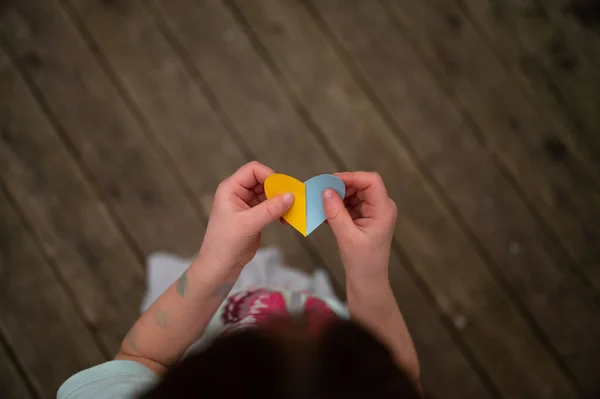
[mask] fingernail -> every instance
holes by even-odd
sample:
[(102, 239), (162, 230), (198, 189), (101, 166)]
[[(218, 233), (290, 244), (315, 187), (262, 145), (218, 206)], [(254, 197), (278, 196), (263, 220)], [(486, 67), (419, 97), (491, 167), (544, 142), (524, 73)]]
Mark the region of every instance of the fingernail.
[(333, 190), (331, 189), (327, 189), (323, 191), (323, 198), (328, 200), (333, 198)]
[(288, 206), (292, 204), (294, 201), (294, 195), (291, 193), (286, 193), (285, 195), (284, 193), (283, 200), (284, 204)]

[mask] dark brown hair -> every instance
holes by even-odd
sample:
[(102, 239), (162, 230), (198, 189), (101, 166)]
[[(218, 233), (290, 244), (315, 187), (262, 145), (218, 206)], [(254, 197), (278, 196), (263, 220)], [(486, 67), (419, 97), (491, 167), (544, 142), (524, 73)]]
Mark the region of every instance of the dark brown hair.
[(388, 350), (363, 328), (350, 321), (341, 321), (330, 324), (318, 335), (308, 334), (302, 322), (289, 322), (290, 328), (281, 328), (282, 324), (280, 320), (269, 328), (251, 329), (221, 337), (205, 350), (187, 358), (171, 370), (158, 385), (140, 397), (144, 399), (173, 398), (215, 398), (308, 399), (356, 399), (360, 398), (381, 399), (416, 399), (421, 397), (407, 375), (396, 366)]

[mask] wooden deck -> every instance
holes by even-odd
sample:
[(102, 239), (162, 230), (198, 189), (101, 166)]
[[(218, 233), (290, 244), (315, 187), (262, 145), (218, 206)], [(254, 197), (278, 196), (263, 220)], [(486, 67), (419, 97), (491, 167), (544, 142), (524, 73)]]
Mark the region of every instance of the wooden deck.
[[(52, 398), (61, 382), (72, 373), (111, 358), (136, 316), (144, 286), (144, 257), (159, 250), (190, 256), (200, 246), (215, 185), (248, 160), (255, 159), (302, 180), (321, 173), (362, 169), (380, 172), (400, 210), (390, 264), (394, 290), (415, 339), (421, 359), (425, 389), (433, 398), (600, 398), (600, 60), (600, 40), (592, 2), (514, 0), (7, 0), (0, 2), (0, 395), (4, 398)], [(282, 226), (272, 226), (264, 235), (264, 244), (282, 247), (288, 263), (306, 270), (325, 264), (343, 289), (344, 275), (329, 228), (321, 228), (307, 239)]]

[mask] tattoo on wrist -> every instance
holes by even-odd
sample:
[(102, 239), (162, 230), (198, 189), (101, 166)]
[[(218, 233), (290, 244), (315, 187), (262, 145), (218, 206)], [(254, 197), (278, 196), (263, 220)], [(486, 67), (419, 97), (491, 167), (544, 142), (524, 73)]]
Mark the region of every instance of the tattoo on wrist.
[(157, 325), (163, 329), (167, 329), (169, 322), (169, 316), (167, 311), (160, 309), (153, 311), (153, 313), (154, 319)]
[(224, 297), (228, 295), (232, 288), (233, 288), (234, 284), (229, 283), (225, 283), (216, 288), (212, 295), (216, 297)]
[(182, 297), (184, 297), (188, 285), (188, 281), (187, 270), (179, 277), (177, 284), (177, 293)]

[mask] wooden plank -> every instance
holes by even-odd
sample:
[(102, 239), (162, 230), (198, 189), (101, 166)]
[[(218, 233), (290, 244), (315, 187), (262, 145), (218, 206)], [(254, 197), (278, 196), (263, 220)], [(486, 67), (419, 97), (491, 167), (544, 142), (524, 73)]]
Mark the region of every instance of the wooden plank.
[(0, 51), (0, 73), (2, 73), (3, 72), (5, 68), (9, 68), (11, 66), (11, 62), (10, 58), (7, 54), (2, 51)]
[[(157, 4), (151, 2), (153, 15), (163, 30), (173, 30), (184, 37), (178, 37), (188, 54), (182, 57), (191, 57), (191, 68), (195, 69), (199, 79), (205, 82), (215, 98), (215, 102), (228, 117), (233, 128), (240, 133), (239, 141), (246, 145), (254, 157), (278, 171), (304, 180), (316, 174), (335, 170), (335, 166), (329, 160), (328, 155), (308, 133), (306, 128), (286, 101), (282, 91), (271, 92), (276, 82), (268, 75), (263, 77), (269, 86), (262, 88), (262, 82), (255, 77), (267, 73), (265, 67), (255, 65), (256, 56), (245, 42), (239, 42), (239, 37), (243, 37), (243, 33), (235, 31), (229, 28), (226, 21), (212, 21), (208, 14), (222, 9), (212, 2), (202, 3), (195, 5), (184, 2), (171, 2), (161, 5), (171, 27), (167, 27)], [(336, 264), (340, 267), (332, 267), (338, 282), (344, 284), (343, 269), (336, 258)], [(320, 237), (322, 241), (314, 239), (310, 242), (320, 242), (322, 246), (334, 245), (334, 238), (326, 236)], [(315, 163), (307, 164), (304, 160), (308, 154), (316, 159)], [(170, 41), (176, 46), (182, 45), (175, 43), (176, 38), (170, 37)], [(187, 13), (192, 13), (198, 20), (190, 18)], [(285, 148), (294, 148), (293, 152), (282, 150)], [(288, 234), (278, 229), (279, 234)], [(229, 43), (232, 48), (222, 46)], [(212, 22), (205, 24), (197, 21)], [(173, 33), (166, 32), (168, 37)]]
[(529, 10), (525, 14), (545, 20), (547, 20), (562, 33), (568, 47), (596, 69), (600, 67), (600, 31), (597, 24), (598, 16), (598, 4), (594, 0), (590, 1), (585, 0), (574, 2), (570, 0), (552, 0), (550, 1), (529, 4)]
[(167, 159), (157, 145), (151, 145), (141, 126), (145, 121), (133, 117), (119, 91), (103, 70), (59, 4), (52, 1), (23, 0), (16, 2), (2, 25), (4, 32), (26, 71), (41, 92), (41, 96), (60, 125), (60, 132), (79, 160), (86, 168), (104, 197), (110, 199), (111, 206), (133, 241), (146, 254), (157, 250), (189, 255), (195, 252), (202, 237), (204, 224), (183, 188), (177, 184)]
[[(127, 0), (114, 3), (93, 0), (89, 1), (70, 1), (73, 7), (124, 86), (148, 121), (161, 144), (168, 152), (182, 177), (190, 187), (199, 203), (210, 203), (214, 192), (219, 182), (232, 173), (240, 166), (249, 160), (244, 143), (240, 143), (235, 134), (225, 129), (229, 122), (224, 116), (218, 117), (199, 87), (190, 75), (174, 50), (160, 32), (140, 1)], [(287, 262), (305, 271), (313, 271), (315, 263), (293, 231), (268, 228), (263, 235), (263, 245), (277, 246), (285, 252)], [(210, 211), (210, 206), (205, 206), (205, 219)]]
[(599, 282), (600, 280), (600, 259), (590, 259), (582, 265), (582, 268), (586, 274), (594, 283), (597, 288), (598, 286), (597, 282)]
[[(218, 101), (243, 136), (252, 152), (261, 160), (282, 172), (304, 179), (316, 174), (334, 170), (336, 166), (298, 116), (266, 66), (257, 56), (237, 24), (219, 2), (212, 1), (197, 3), (186, 1), (153, 2), (152, 13), (167, 33), (173, 36), (186, 50)], [(426, 385), (436, 392), (452, 392), (469, 397), (486, 397), (486, 392), (472, 369), (437, 318), (435, 311), (415, 286), (406, 269), (402, 268), (398, 256), (392, 255), (391, 266), (397, 295), (411, 327), (415, 334), (424, 365)], [(308, 239), (339, 279), (343, 281), (343, 271), (334, 250), (335, 244), (328, 229), (320, 229)], [(456, 371), (451, 377), (447, 372), (448, 368)], [(311, 162), (301, 162), (309, 157)]]
[[(414, 38), (414, 46), (440, 76), (443, 85), (447, 87), (462, 108), (477, 125), (481, 133), (482, 144), (492, 153), (502, 169), (510, 173), (520, 189), (541, 213), (546, 223), (559, 237), (579, 263), (592, 256), (598, 256), (596, 242), (600, 241), (600, 226), (594, 222), (600, 215), (600, 207), (598, 186), (569, 148), (563, 147), (564, 135), (547, 120), (543, 119), (523, 96), (514, 81), (501, 66), (460, 10), (453, 2), (441, 1), (417, 2), (400, 0), (389, 2), (394, 11), (389, 11), (402, 23), (400, 29)], [(591, 273), (588, 278), (600, 293), (600, 281)]]
[(598, 27), (598, 3), (594, 1), (585, 1), (573, 2), (569, 0), (554, 0), (552, 1), (543, 3), (548, 7), (548, 13), (552, 17), (554, 24), (559, 26), (562, 30), (565, 38), (568, 42), (568, 46), (576, 51), (579, 57), (585, 58), (587, 62), (591, 63), (593, 68), (600, 69), (600, 30)]
[(108, 353), (115, 353), (123, 337), (139, 313), (139, 305), (144, 285), (141, 268), (111, 219), (104, 204), (97, 197), (38, 105), (15, 68), (11, 66), (0, 73), (0, 117), (1, 125), (0, 166), (2, 180), (14, 201), (19, 204), (28, 224), (42, 244), (44, 253), (54, 263), (57, 273), (72, 289), (87, 326), (98, 334)]
[[(457, 198), (467, 222), (533, 315), (570, 368), (574, 377), (591, 392), (600, 388), (596, 377), (588, 365), (600, 355), (600, 344), (591, 336), (600, 335), (600, 320), (597, 316), (599, 309), (588, 289), (562, 266), (571, 262), (554, 249), (503, 178), (484, 172), (491, 168), (473, 163), (473, 156), (453, 147), (450, 158), (455, 165), (465, 158), (469, 164), (461, 170), (443, 163), (435, 163), (443, 180), (442, 184), (449, 196)], [(391, 12), (404, 25), (400, 29), (415, 40), (415, 46), (427, 60), (433, 63), (443, 85), (451, 88), (456, 98), (479, 126), (485, 138), (485, 145), (498, 154), (501, 164), (519, 164), (513, 147), (526, 150), (520, 157), (536, 163), (537, 174), (547, 181), (541, 185), (553, 184), (559, 175), (570, 186), (569, 193), (574, 197), (585, 195), (593, 199), (593, 194), (581, 190), (579, 182), (569, 177), (578, 175), (577, 166), (573, 163), (553, 162), (547, 157), (535, 157), (535, 148), (553, 130), (536, 113), (481, 40), (476, 32), (452, 2), (442, 1), (415, 2), (399, 0), (388, 3), (394, 8)], [(540, 179), (526, 180), (527, 174), (518, 173), (512, 176), (524, 192), (537, 185)], [(511, 134), (506, 115), (513, 115), (520, 120), (523, 135)], [(494, 202), (492, 209), (484, 201), (475, 202), (468, 198), (478, 196)], [(594, 225), (582, 215), (569, 214), (572, 219)], [(518, 256), (507, 250), (512, 244), (519, 247)], [(540, 203), (539, 197), (530, 195), (531, 202)], [(501, 217), (489, 218), (490, 211)], [(600, 282), (591, 272), (591, 281)], [(402, 40), (395, 37), (392, 33), (388, 40)], [(501, 144), (512, 140), (514, 144), (508, 146)], [(469, 174), (469, 179), (464, 178), (469, 170), (476, 171)], [(452, 71), (448, 71), (447, 65), (452, 65)]]
[[(508, 129), (509, 116), (517, 114), (526, 121), (521, 128), (529, 141), (523, 140), (527, 146), (543, 143), (545, 138), (556, 137), (566, 145), (569, 157), (573, 157), (576, 165), (566, 167), (575, 167), (598, 177), (596, 166), (600, 165), (594, 153), (588, 159), (578, 146), (577, 140), (573, 140), (573, 128), (568, 128), (558, 123), (552, 115), (542, 112), (547, 117), (543, 120), (537, 113), (540, 109), (533, 106), (540, 101), (531, 101), (527, 99), (517, 81), (502, 66), (460, 8), (455, 2), (443, 2), (439, 1), (414, 3), (404, 0), (383, 0), (384, 4), (389, 5), (398, 12), (391, 11), (402, 23), (407, 34), (413, 35), (416, 45), (425, 45), (422, 51), (432, 58), (441, 72), (449, 77), (448, 82), (449, 87), (457, 91), (457, 95), (461, 97), (460, 88), (455, 81), (468, 85), (462, 90), (469, 90), (481, 83), (490, 96), (484, 104), (469, 104), (468, 108), (473, 110), (473, 118), (492, 119), (489, 115), (490, 111), (481, 116), (476, 111), (492, 109), (488, 102), (496, 101), (501, 111), (497, 111), (499, 126)], [(548, 11), (541, 7), (537, 12), (532, 7), (528, 12), (532, 18), (535, 12), (545, 15)], [(468, 55), (475, 56), (472, 65), (464, 62)], [(432, 9), (438, 10), (429, 19), (426, 13)], [(486, 130), (489, 123), (480, 122), (482, 129)], [(507, 103), (506, 97), (514, 99), (515, 103)], [(589, 150), (589, 145), (585, 142), (582, 150)], [(469, 51), (464, 45), (471, 46), (475, 51)], [(492, 97), (500, 93), (501, 98), (496, 100)], [(530, 122), (533, 132), (527, 131)], [(473, 81), (468, 80), (474, 71)], [(499, 120), (502, 113), (503, 119)]]
[(15, 364), (13, 364), (5, 347), (5, 346), (0, 343), (0, 392), (2, 392), (5, 399), (35, 399), (27, 388), (26, 383), (17, 370)]
[[(405, 147), (399, 145), (393, 134), (335, 54), (306, 11), (299, 3), (288, 1), (274, 2), (266, 0), (249, 2), (240, 0), (235, 3), (240, 7), (250, 29), (255, 32), (261, 45), (265, 47), (276, 66), (292, 89), (311, 114), (332, 147), (337, 149), (339, 156), (350, 169), (361, 168), (379, 171), (386, 181), (412, 182), (414, 186), (395, 184), (387, 189), (398, 202), (405, 202), (408, 193), (419, 197), (419, 208), (408, 207), (399, 219), (396, 234), (397, 241), (406, 251), (435, 293), (444, 298), (448, 308), (462, 307), (468, 313), (462, 314), (469, 322), (461, 332), (473, 346), (476, 355), (489, 350), (489, 344), (481, 345), (479, 334), (485, 332), (467, 325), (502, 325), (515, 330), (495, 338), (497, 347), (504, 346), (508, 351), (521, 353), (520, 364), (511, 364), (511, 359), (498, 359), (497, 354), (482, 354), (483, 362), (501, 387), (520, 374), (520, 389), (524, 395), (541, 395), (544, 391), (536, 391), (544, 378), (543, 373), (553, 376), (562, 374), (555, 365), (541, 373), (535, 369), (541, 358), (551, 361), (535, 335), (528, 331), (528, 325), (519, 315), (511, 299), (495, 282), (485, 265), (457, 226), (445, 220), (450, 218), (443, 206), (436, 200)], [(406, 220), (418, 213), (420, 208), (427, 217), (417, 221), (416, 225), (422, 226), (419, 233), (446, 245), (438, 245), (441, 259), (419, 256), (418, 251), (423, 244), (414, 239), (414, 228), (407, 227)], [(468, 165), (483, 170), (483, 177), (498, 175), (493, 164), (481, 156), (476, 158), (479, 163)], [(476, 311), (469, 313), (469, 309), (476, 309), (480, 305), (472, 302), (476, 300), (506, 310), (481, 314)], [(494, 367), (503, 362), (517, 374), (513, 376), (499, 374)], [(436, 95), (437, 89), (429, 77), (430, 82), (420, 86), (420, 90)], [(423, 124), (413, 126), (416, 135), (429, 131), (429, 126)], [(470, 157), (470, 152), (477, 153), (477, 147), (470, 146), (464, 149), (460, 155)], [(475, 298), (469, 294), (486, 286), (485, 296)], [(446, 164), (447, 168), (460, 169), (460, 158), (456, 158), (452, 164)], [(517, 209), (526, 210), (516, 195), (512, 193)], [(436, 267), (441, 262), (454, 262), (453, 267)], [(416, 104), (414, 111), (424, 113), (420, 104)], [(529, 392), (521, 387), (528, 384), (534, 389)], [(505, 182), (503, 189), (511, 193), (511, 187)], [(414, 76), (419, 72), (412, 71), (413, 78), (421, 83), (421, 79)], [(363, 24), (359, 32), (372, 28)], [(446, 107), (452, 109), (452, 103), (446, 102)], [(441, 222), (442, 228), (431, 221)], [(514, 210), (508, 207), (507, 215)], [(440, 109), (445, 105), (439, 100)], [(387, 75), (387, 81), (395, 78)], [(431, 239), (425, 242), (430, 247)], [(455, 253), (456, 248), (464, 249)]]
[(105, 358), (74, 306), (72, 300), (54, 274), (18, 217), (15, 210), (10, 206), (4, 193), (0, 191), (0, 203), (2, 207), (0, 214), (0, 258), (2, 262), (0, 286), (0, 330), (22, 365), (29, 378), (42, 396), (48, 398), (55, 397), (57, 389), (70, 376), (80, 370), (102, 362)]
[[(557, 1), (543, 2), (532, 0), (518, 1), (514, 0), (497, 2), (473, 0), (461, 0), (460, 5), (467, 11), (473, 22), (483, 34), (504, 64), (508, 66), (526, 90), (538, 99), (541, 107), (548, 110), (560, 120), (573, 133), (573, 139), (578, 141), (582, 149), (586, 149), (591, 160), (595, 160), (596, 167), (600, 167), (600, 162), (596, 155), (600, 150), (600, 139), (597, 134), (600, 129), (600, 77), (597, 71), (598, 66), (590, 61), (591, 55), (600, 49), (600, 40), (587, 40), (583, 46), (579, 44), (581, 38), (575, 37), (556, 22), (557, 12), (552, 10), (551, 4), (557, 4)], [(594, 48), (587, 47), (594, 42)]]

